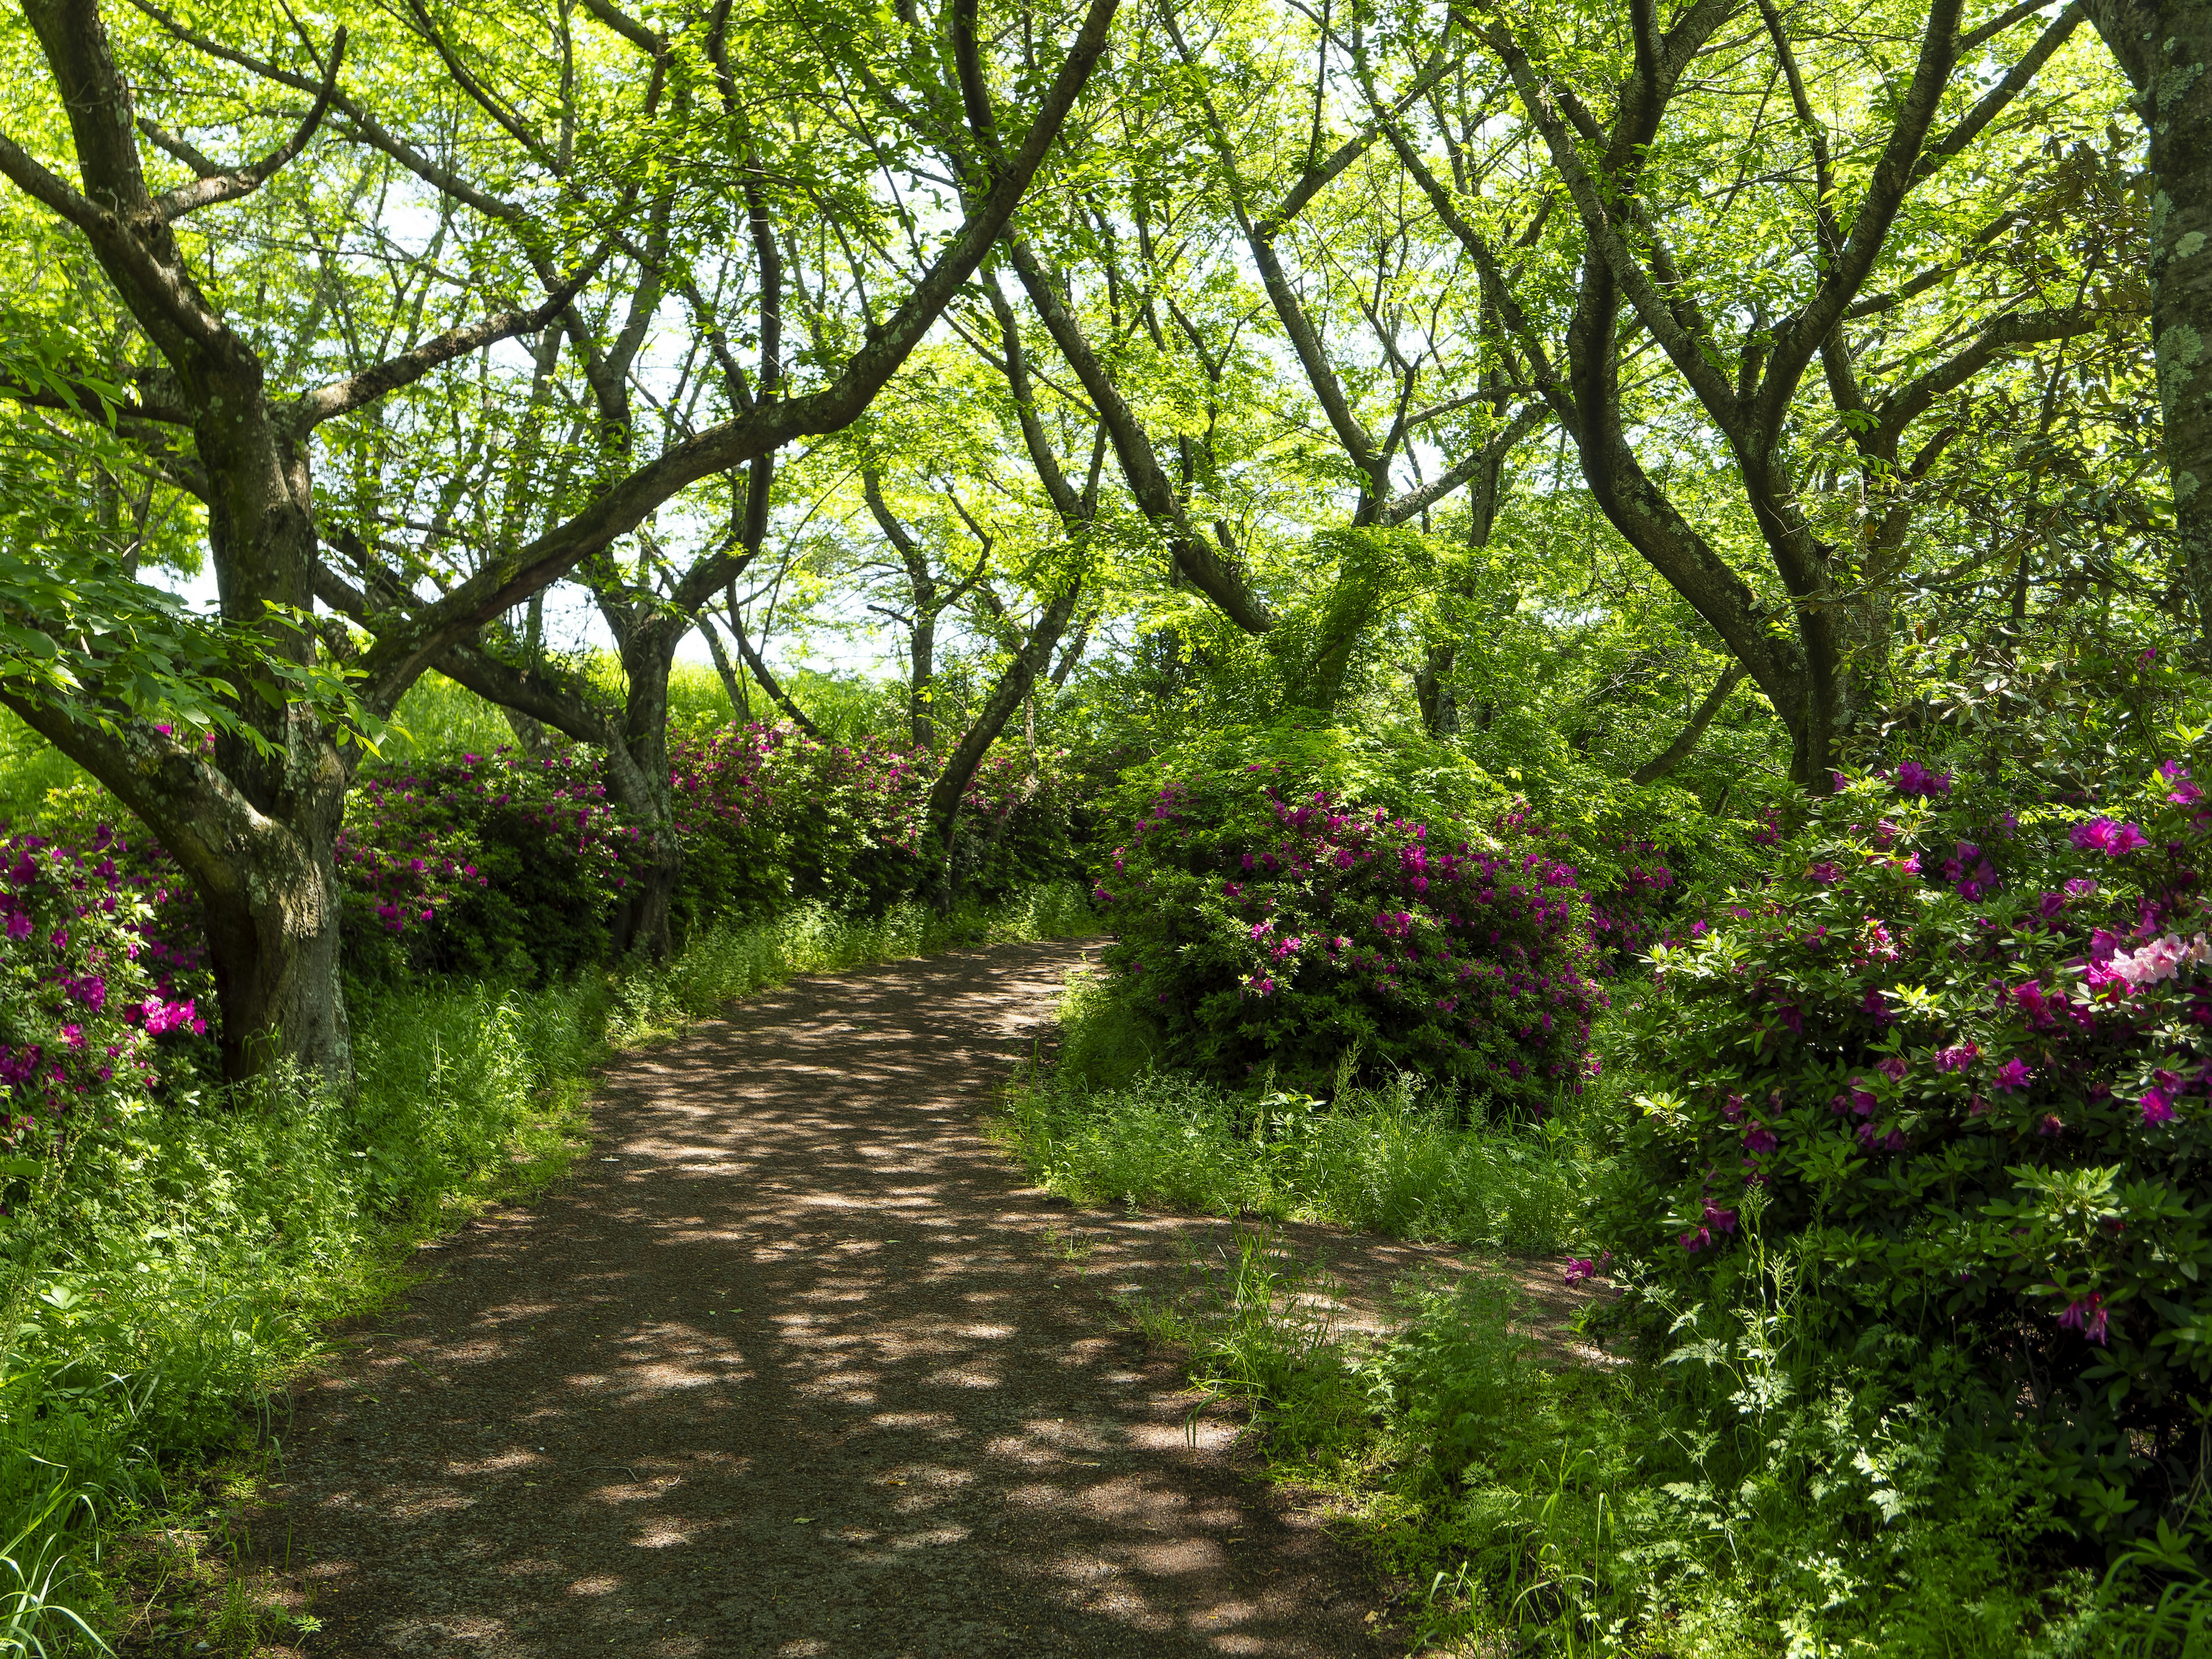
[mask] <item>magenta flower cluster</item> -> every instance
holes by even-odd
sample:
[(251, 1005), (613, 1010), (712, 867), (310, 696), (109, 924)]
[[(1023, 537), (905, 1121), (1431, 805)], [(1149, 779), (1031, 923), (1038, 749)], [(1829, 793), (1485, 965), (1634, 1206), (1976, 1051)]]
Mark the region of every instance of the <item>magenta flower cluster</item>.
[(1164, 785), (1104, 868), (1095, 894), (1120, 933), (1106, 954), (1126, 996), (1152, 1014), (1179, 1059), (1236, 1083), (1271, 1065), (1285, 1079), (1321, 1079), (1354, 1043), (1370, 1066), (1405, 1065), (1463, 1082), (1478, 1095), (1535, 1111), (1585, 1079), (1590, 1020), (1604, 999), (1594, 983), (1588, 912), (1575, 869), (1526, 832), (1517, 809), (1480, 832), (1413, 821), (1318, 790), (1285, 793), (1271, 774), (1195, 777)]
[(103, 823), (85, 847), (65, 846), (27, 833), (0, 840), (0, 1147), (17, 1152), (49, 1152), (67, 1135), (100, 1131), (143, 1110), (161, 1079), (155, 1038), (183, 1042), (205, 1033), (207, 981), (198, 947), (188, 942), (198, 932), (198, 908), (167, 859), (151, 845), (129, 841)]
[[(2211, 1382), (2212, 1268), (2212, 811), (2181, 762), (2168, 762), (2139, 788), (2085, 809), (2015, 809), (1920, 768), (1850, 786), (1778, 854), (1774, 876), (1723, 907), (1728, 916), (1690, 945), (1656, 953), (1656, 994), (1636, 1021), (1635, 1047), (1667, 1091), (1630, 1128), (1632, 1181), (1612, 1217), (1614, 1249), (1633, 1249), (1653, 1273), (1690, 1279), (1732, 1245), (1738, 1193), (1758, 1188), (1764, 1249), (1794, 1248), (1824, 1330), (1939, 1328), (1968, 1340), (1990, 1367), (2033, 1367), (2039, 1389), (2077, 1415), (2078, 1446), (2181, 1443), (2180, 1401)], [(2126, 1391), (2069, 1382), (2093, 1371), (2132, 1378)], [(2011, 1400), (2026, 1370), (1990, 1376), (1997, 1397)]]

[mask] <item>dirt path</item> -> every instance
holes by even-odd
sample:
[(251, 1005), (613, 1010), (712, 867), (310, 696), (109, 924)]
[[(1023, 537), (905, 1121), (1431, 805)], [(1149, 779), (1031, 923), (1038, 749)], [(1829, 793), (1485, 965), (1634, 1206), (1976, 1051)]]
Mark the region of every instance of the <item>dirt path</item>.
[[(533, 1208), (485, 1216), (439, 1252), (441, 1270), (300, 1395), (278, 1504), (255, 1522), (256, 1547), (313, 1599), (313, 1656), (1349, 1656), (1398, 1652), (1369, 1620), (1379, 1595), (1358, 1561), (1232, 1463), (1226, 1426), (1202, 1422), (1194, 1445), (1177, 1373), (1111, 1319), (1109, 1299), (1169, 1282), (1200, 1223), (1088, 1215), (1076, 1224), (1096, 1247), (1077, 1266), (1058, 1249), (1070, 1212), (1031, 1190), (976, 1127), (988, 1088), (1035, 1037), (1079, 946), (1015, 945), (796, 983), (617, 1068), (595, 1110), (598, 1140), (574, 1182)], [(1353, 1296), (1435, 1258), (1416, 1249), (1360, 1241)]]

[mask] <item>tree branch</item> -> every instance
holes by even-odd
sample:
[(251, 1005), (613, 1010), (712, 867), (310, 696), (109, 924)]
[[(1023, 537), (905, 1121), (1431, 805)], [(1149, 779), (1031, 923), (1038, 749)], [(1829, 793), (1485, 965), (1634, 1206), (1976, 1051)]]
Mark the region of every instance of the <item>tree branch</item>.
[(163, 219), (173, 222), (201, 208), (239, 199), (253, 192), (302, 151), (319, 127), (331, 104), (348, 40), (347, 30), (342, 26), (336, 31), (323, 83), (309, 111), (286, 141), (260, 161), (239, 168), (203, 173), (196, 181), (155, 198), (153, 206)]
[(1677, 769), (1694, 750), (1708, 727), (1748, 671), (1741, 661), (1732, 661), (1691, 717), (1686, 725), (1667, 748), (1630, 774), (1630, 782), (1640, 786), (1653, 783)]

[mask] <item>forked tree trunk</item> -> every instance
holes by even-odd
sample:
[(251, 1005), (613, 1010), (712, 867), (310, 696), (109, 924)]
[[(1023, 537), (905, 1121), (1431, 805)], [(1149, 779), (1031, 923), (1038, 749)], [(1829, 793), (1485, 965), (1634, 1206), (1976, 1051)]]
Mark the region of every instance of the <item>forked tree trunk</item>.
[(1073, 614), (1082, 584), (1075, 580), (1048, 602), (975, 720), (954, 747), (925, 799), (925, 844), (942, 860), (939, 904), (949, 904), (951, 898), (951, 855), (963, 799), (981, 763), (1010, 719), (1029, 696)]

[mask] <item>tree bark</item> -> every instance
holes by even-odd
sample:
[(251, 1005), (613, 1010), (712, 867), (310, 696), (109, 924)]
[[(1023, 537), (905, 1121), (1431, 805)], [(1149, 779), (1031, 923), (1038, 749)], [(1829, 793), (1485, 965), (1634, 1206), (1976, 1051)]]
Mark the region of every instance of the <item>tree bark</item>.
[(2129, 79), (2148, 131), (2153, 343), (2176, 521), (2178, 562), (2197, 602), (2201, 664), (2212, 670), (2212, 4), (2204, 0), (2087, 0), (2091, 21)]

